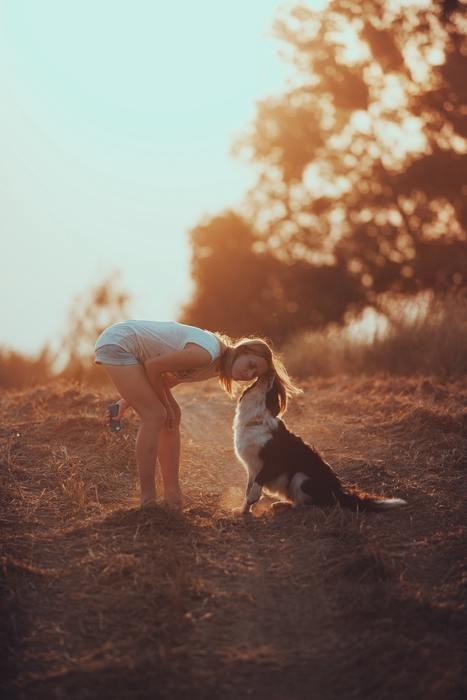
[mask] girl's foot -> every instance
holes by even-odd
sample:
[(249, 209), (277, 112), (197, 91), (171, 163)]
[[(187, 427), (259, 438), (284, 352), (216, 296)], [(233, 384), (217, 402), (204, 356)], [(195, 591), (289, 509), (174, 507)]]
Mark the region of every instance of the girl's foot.
[(164, 495), (164, 502), (169, 506), (180, 510), (183, 506), (183, 496), (180, 490), (172, 492), (166, 492)]

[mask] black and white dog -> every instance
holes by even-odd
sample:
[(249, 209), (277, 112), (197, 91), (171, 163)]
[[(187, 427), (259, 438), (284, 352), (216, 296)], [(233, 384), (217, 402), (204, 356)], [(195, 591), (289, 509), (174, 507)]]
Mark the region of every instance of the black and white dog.
[(304, 442), (301, 438), (289, 431), (280, 417), (280, 400), (281, 388), (274, 373), (269, 373), (257, 379), (255, 383), (246, 389), (238, 400), (234, 421), (234, 440), (235, 452), (247, 471), (248, 481), (245, 498), (241, 511), (246, 514), (251, 506), (260, 499), (262, 492), (292, 503), (295, 507), (309, 505), (323, 506), (340, 505), (355, 511), (379, 511), (405, 505), (406, 501), (396, 498), (380, 498), (345, 488), (331, 468), (314, 448)]

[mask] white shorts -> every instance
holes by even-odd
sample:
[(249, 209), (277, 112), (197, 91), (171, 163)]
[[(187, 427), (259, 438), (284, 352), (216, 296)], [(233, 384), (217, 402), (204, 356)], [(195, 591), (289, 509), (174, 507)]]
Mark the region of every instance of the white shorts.
[(140, 364), (137, 358), (133, 354), (116, 344), (107, 344), (98, 348), (95, 352), (95, 364), (114, 365), (136, 365)]

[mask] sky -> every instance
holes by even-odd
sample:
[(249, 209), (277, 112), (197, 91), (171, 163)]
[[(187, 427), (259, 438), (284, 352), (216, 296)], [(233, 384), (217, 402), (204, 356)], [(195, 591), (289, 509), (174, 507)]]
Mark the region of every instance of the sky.
[(121, 271), (121, 286), (131, 295), (131, 318), (172, 319), (191, 295), (189, 230), (207, 216), (238, 205), (255, 179), (255, 168), (230, 156), (231, 144), (253, 120), (256, 100), (283, 91), (291, 68), (279, 60), (279, 43), (271, 34), (272, 21), (284, 3), (274, 0), (188, 0), (178, 2), (157, 0), (0, 0), (0, 281), (1, 307), (0, 346), (34, 355), (47, 343), (55, 349), (66, 329), (66, 319), (74, 299), (85, 297), (87, 292), (114, 271)]

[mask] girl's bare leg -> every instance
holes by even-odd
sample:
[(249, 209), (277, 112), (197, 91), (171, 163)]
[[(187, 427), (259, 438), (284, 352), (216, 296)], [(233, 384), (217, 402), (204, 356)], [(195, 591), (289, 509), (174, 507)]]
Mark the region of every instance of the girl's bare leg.
[(154, 499), (156, 495), (155, 488), (155, 469), (158, 451), (159, 435), (166, 418), (166, 411), (162, 403), (152, 387), (142, 365), (119, 366), (111, 365), (105, 365), (105, 369), (121, 396), (133, 407), (140, 417), (140, 425), (136, 441), (136, 460), (139, 473), (141, 493), (141, 505)]
[(164, 488), (164, 500), (171, 505), (178, 507), (182, 505), (182, 495), (179, 482), (180, 442), (180, 429), (179, 424), (170, 430), (165, 426), (162, 427), (159, 437), (159, 460), (161, 467), (162, 476)]
[(181, 410), (169, 388), (166, 392), (167, 399), (173, 412), (174, 422), (173, 428), (169, 429), (165, 424), (162, 428), (159, 437), (160, 441), (159, 448), (159, 460), (161, 467), (162, 476), (164, 488), (164, 499), (171, 505), (180, 507), (182, 504), (182, 495), (179, 482), (180, 442), (180, 432)]

